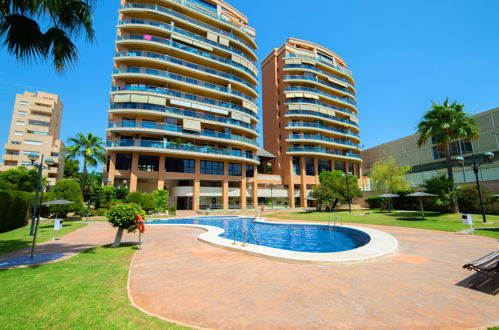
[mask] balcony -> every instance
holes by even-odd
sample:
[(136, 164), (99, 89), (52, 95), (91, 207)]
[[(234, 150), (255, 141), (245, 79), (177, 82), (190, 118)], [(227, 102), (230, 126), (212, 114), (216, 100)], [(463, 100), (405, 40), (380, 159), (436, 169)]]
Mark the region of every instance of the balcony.
[(339, 139), (336, 139), (322, 136), (318, 134), (317, 135), (305, 134), (293, 134), (286, 137), (286, 141), (291, 143), (295, 140), (309, 140), (318, 141), (335, 144), (343, 145), (347, 147), (352, 147), (360, 150), (360, 145), (352, 142)]
[(347, 109), (343, 108), (339, 108), (319, 101), (313, 99), (301, 98), (291, 98), (293, 99), (288, 99), (284, 102), (287, 104), (303, 103), (308, 104), (312, 104), (326, 108), (341, 112), (357, 117), (357, 114)]
[(334, 80), (337, 80), (339, 84), (343, 83), (348, 85), (353, 89), (354, 89), (354, 85), (349, 81), (345, 78), (334, 75), (326, 71), (319, 69), (316, 67), (312, 65), (300, 64), (285, 64), (283, 69), (304, 69), (316, 72), (328, 77)]
[(257, 158), (253, 155), (249, 155), (238, 150), (216, 148), (204, 146), (199, 146), (187, 144), (177, 144), (166, 142), (155, 141), (121, 140), (107, 141), (107, 148), (138, 149), (139, 152), (145, 148), (157, 150), (158, 152), (162, 151), (172, 153), (179, 152), (185, 154), (191, 155), (195, 153), (206, 156), (210, 155), (215, 157), (219, 156), (223, 156), (232, 158), (249, 160), (253, 163), (258, 164)]
[(206, 38), (181, 28), (176, 27), (167, 23), (149, 20), (139, 19), (131, 19), (129, 20), (120, 20), (118, 24), (121, 25), (147, 25), (161, 28), (169, 32), (169, 33), (174, 32), (202, 42), (213, 46), (228, 52), (236, 54), (255, 64), (256, 60), (256, 55), (253, 54), (255, 58), (250, 58), (249, 56), (242, 52), (232, 47), (226, 46), (214, 41), (212, 41)]
[(285, 112), (286, 117), (291, 116), (309, 116), (323, 118), (329, 120), (348, 124), (358, 128), (359, 126), (358, 124), (352, 121), (347, 119), (343, 119), (338, 117), (325, 114), (316, 111), (298, 110), (289, 110)]
[(305, 80), (314, 82), (342, 92), (350, 95), (355, 98), (355, 94), (350, 91), (346, 88), (342, 87), (322, 81), (315, 77), (311, 77), (304, 75), (287, 75), (285, 76), (284, 77), (284, 81), (295, 80)]
[(257, 94), (256, 90), (256, 86), (249, 83), (245, 80), (233, 75), (220, 71), (216, 70), (190, 62), (182, 60), (166, 55), (158, 53), (141, 51), (133, 50), (122, 52), (117, 52), (114, 57), (144, 57), (161, 60), (185, 67), (191, 69), (197, 70), (205, 73), (217, 76), (221, 78), (232, 80), (244, 85), (250, 88)]
[(133, 67), (125, 67), (127, 68), (114, 69), (113, 74), (144, 74), (175, 80), (181, 83), (193, 85), (214, 90), (220, 92), (233, 95), (247, 100), (252, 102), (256, 105), (256, 99), (249, 96), (245, 94), (229, 88), (222, 86), (183, 76), (171, 73), (164, 71), (154, 69)]
[(200, 132), (188, 131), (184, 130), (182, 126), (167, 124), (146, 122), (138, 123), (131, 121), (124, 121), (120, 122), (109, 122), (107, 127), (111, 129), (128, 128), (138, 129), (155, 130), (164, 131), (168, 132), (181, 133), (181, 136), (192, 137), (203, 137), (220, 139), (229, 140), (225, 142), (230, 144), (230, 141), (236, 141), (248, 144), (255, 146), (259, 146), (258, 145), (257, 141), (252, 139), (232, 134), (228, 134), (220, 132), (216, 132), (207, 130), (203, 130)]
[(357, 138), (360, 138), (359, 134), (352, 132), (348, 130), (344, 130), (324, 125), (318, 123), (302, 122), (289, 122), (291, 123), (286, 123), (286, 128), (314, 128), (332, 132), (336, 132), (342, 134), (353, 136)]
[(149, 104), (135, 103), (116, 103), (111, 105), (110, 110), (140, 110), (155, 111), (182, 116), (201, 119), (229, 125), (232, 125), (240, 127), (245, 128), (254, 132), (258, 133), (260, 131), (256, 128), (252, 127), (252, 125), (225, 117), (207, 114), (202, 113), (190, 110), (185, 110), (177, 108)]
[(229, 59), (214, 55), (186, 45), (176, 42), (171, 39), (167, 38), (162, 38), (149, 35), (124, 35), (120, 36), (116, 36), (118, 41), (138, 41), (153, 42), (161, 44), (165, 46), (186, 52), (220, 63), (234, 67), (246, 73), (251, 77), (252, 77), (256, 83), (258, 78), (255, 73), (246, 67)]
[(328, 154), (326, 155), (345, 157), (352, 158), (361, 159), (360, 155), (343, 151), (325, 148), (317, 147), (291, 147), (288, 149), (288, 153), (313, 153)]
[(330, 67), (347, 75), (351, 77), (353, 76), (352, 72), (351, 71), (344, 68), (317, 57), (309, 56), (301, 54), (288, 54), (283, 57), (284, 58), (302, 58), (314, 60), (314, 61), (322, 63)]
[(154, 86), (146, 85), (125, 85), (123, 86), (112, 86), (112, 92), (130, 91), (147, 92), (176, 97), (192, 101), (208, 104), (208, 105), (220, 107), (238, 111), (243, 112), (251, 116), (257, 122), (256, 113), (241, 106), (208, 98), (199, 97), (195, 95), (179, 92), (172, 90)]
[[(337, 100), (351, 105), (356, 108), (356, 102), (352, 101), (347, 97), (341, 98), (325, 92), (320, 91), (315, 88), (313, 88), (302, 86), (293, 86), (291, 87), (287, 87), (286, 86), (285, 91), (292, 92), (306, 92), (304, 93), (311, 92), (317, 94), (322, 95), (331, 99)], [(356, 113), (350, 112), (351, 114), (356, 115)], [(348, 113), (348, 110), (343, 111)]]

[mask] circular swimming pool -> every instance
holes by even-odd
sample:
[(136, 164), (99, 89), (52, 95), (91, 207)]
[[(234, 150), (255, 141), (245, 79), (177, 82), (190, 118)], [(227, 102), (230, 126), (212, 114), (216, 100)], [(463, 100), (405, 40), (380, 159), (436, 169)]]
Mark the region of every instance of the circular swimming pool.
[(199, 217), (165, 220), (158, 220), (147, 223), (153, 224), (186, 225), (197, 225), (218, 227), (224, 230), (220, 237), (231, 240), (235, 239), (239, 242), (243, 242), (244, 232), (246, 233), (246, 242), (272, 248), (299, 252), (320, 253), (328, 253), (352, 250), (363, 246), (369, 243), (371, 238), (368, 234), (362, 231), (346, 227), (338, 226), (318, 225), (296, 224), (283, 224), (260, 222), (254, 218), (250, 218), (231, 216), (223, 217)]

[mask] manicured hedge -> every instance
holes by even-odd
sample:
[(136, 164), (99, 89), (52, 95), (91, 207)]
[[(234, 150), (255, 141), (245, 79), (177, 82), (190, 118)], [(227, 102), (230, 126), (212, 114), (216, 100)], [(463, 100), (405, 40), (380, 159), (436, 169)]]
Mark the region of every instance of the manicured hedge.
[(33, 194), (21, 191), (0, 191), (0, 233), (19, 228), (27, 224), (28, 219), (33, 203)]

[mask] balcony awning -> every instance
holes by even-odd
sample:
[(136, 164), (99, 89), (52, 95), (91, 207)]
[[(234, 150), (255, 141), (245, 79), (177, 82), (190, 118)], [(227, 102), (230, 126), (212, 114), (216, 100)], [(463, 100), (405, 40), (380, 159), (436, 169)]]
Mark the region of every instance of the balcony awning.
[(258, 158), (262, 161), (269, 161), (277, 158), (276, 157), (276, 156), (272, 154), (264, 149), (260, 149), (257, 153)]

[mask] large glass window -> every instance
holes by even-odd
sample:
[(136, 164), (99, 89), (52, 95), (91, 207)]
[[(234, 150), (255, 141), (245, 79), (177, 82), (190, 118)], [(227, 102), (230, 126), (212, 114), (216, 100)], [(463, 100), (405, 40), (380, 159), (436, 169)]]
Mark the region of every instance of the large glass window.
[(116, 154), (116, 162), (115, 166), (116, 170), (127, 170), (125, 171), (131, 170), (132, 162), (132, 155), (130, 154)]
[(305, 158), (305, 163), (306, 175), (315, 175), (314, 161), (313, 158)]
[(229, 163), (229, 176), (242, 176), (242, 165), (240, 164), (233, 163)]
[(39, 121), (33, 120), (29, 120), (28, 124), (29, 123), (31, 125), (41, 126), (48, 127), (50, 126), (50, 123)]
[(330, 171), (332, 170), (331, 166), (331, 162), (330, 160), (322, 159), (318, 159), (318, 168), (319, 174), (324, 171)]
[(346, 167), (345, 162), (341, 161), (335, 161), (335, 170), (340, 170), (344, 172), (346, 171)]
[(139, 157), (138, 169), (141, 171), (154, 172), (159, 170), (159, 156), (141, 155)]
[(246, 177), (250, 178), (254, 177), (254, 166), (252, 165), (246, 165)]
[(219, 162), (207, 161), (202, 160), (201, 163), (201, 174), (218, 175), (224, 175), (224, 164), (223, 162)]
[(187, 173), (195, 173), (195, 160), (193, 159), (170, 158), (169, 158), (166, 158), (165, 166), (166, 168), (166, 172)]
[(293, 157), (293, 161), (292, 159), (293, 165), (293, 174), (296, 175), (300, 175), (300, 161), (299, 157)]
[[(453, 141), (450, 145), (451, 157), (460, 156), (458, 155), (466, 154), (474, 152), (473, 151), (472, 145), (470, 141), (457, 141)], [(438, 146), (435, 146), (432, 148), (433, 152), (433, 159), (441, 159), (445, 158), (445, 154), (443, 150), (440, 150)]]

